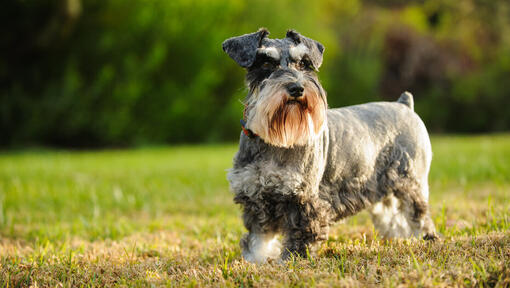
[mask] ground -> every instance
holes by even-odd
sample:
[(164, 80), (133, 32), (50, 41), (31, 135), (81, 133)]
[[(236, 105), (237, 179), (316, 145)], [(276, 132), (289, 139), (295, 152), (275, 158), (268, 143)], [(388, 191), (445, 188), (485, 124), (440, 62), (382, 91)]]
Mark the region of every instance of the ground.
[(240, 209), (233, 204), (225, 176), (237, 145), (199, 146), (84, 152), (40, 151), (6, 152), (0, 153), (0, 287), (31, 286), (201, 286), (366, 286), (451, 286), (455, 285), (510, 286), (510, 135), (490, 136), (437, 136), (432, 138), (434, 155), (430, 179), (431, 187), (431, 213), (442, 239), (433, 243), (421, 240), (383, 241), (376, 235), (366, 211), (334, 227), (328, 241), (322, 244), (317, 254), (304, 259), (293, 259), (284, 264), (253, 265), (242, 260), (238, 242), (244, 231), (240, 217)]

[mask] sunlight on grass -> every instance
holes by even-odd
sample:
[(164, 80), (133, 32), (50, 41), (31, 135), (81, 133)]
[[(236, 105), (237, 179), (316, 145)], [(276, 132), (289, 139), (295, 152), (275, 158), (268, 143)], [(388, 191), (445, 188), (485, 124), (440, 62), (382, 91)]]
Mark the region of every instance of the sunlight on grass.
[(234, 286), (269, 285), (313, 285), (319, 283), (346, 285), (382, 284), (387, 287), (401, 284), (422, 285), (464, 285), (510, 283), (510, 270), (508, 258), (510, 254), (510, 135), (469, 137), (453, 136), (432, 138), (434, 155), (430, 179), (432, 216), (443, 239), (435, 244), (419, 241), (380, 241), (366, 213), (361, 213), (332, 228), (329, 240), (322, 244), (317, 255), (304, 259), (295, 259), (283, 265), (254, 266), (243, 261), (237, 243), (244, 230), (240, 216), (240, 209), (233, 204), (225, 176), (238, 145), (187, 146), (87, 152), (33, 151), (0, 154), (0, 285), (29, 285), (35, 283), (52, 286), (60, 283), (71, 286), (88, 285), (145, 285), (149, 283), (164, 285)]

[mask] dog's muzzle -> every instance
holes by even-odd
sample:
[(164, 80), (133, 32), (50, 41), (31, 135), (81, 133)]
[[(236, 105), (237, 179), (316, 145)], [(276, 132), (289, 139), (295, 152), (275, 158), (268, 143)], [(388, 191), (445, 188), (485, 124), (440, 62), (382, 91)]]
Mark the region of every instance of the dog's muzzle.
[(303, 85), (300, 84), (296, 82), (292, 82), (294, 83), (289, 83), (286, 87), (287, 91), (291, 97), (296, 98), (303, 96), (304, 89)]

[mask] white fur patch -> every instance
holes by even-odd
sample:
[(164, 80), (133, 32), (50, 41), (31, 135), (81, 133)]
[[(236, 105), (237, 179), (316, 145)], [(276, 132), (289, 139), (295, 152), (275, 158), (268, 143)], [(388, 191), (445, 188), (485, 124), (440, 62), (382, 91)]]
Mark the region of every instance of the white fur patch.
[(303, 44), (302, 43), (297, 46), (289, 48), (289, 53), (291, 57), (295, 60), (299, 60), (309, 51), (307, 47)]
[(274, 47), (262, 47), (257, 49), (258, 53), (264, 54), (276, 60), (279, 60), (280, 58), (280, 54), (278, 50)]
[(407, 211), (410, 207), (401, 207), (402, 202), (393, 195), (390, 195), (384, 200), (373, 205), (371, 209), (372, 219), (375, 227), (384, 238), (407, 238), (413, 236), (418, 237), (420, 233), (419, 227), (413, 227), (410, 225), (411, 219), (409, 219), (412, 211)]
[(256, 263), (266, 263), (268, 259), (275, 259), (279, 258), (281, 251), (281, 245), (275, 235), (261, 234), (250, 234), (248, 241), (248, 249), (243, 251), (243, 258), (249, 262)]

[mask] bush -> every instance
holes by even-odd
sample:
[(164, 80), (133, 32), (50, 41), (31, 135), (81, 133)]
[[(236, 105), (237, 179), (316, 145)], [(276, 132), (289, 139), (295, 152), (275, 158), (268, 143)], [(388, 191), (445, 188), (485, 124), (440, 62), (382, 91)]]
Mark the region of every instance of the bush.
[(5, 30), (0, 45), (4, 59), (0, 64), (0, 145), (10, 147), (20, 145), (45, 145), (75, 147), (119, 146), (162, 143), (230, 141), (238, 137), (244, 91), (242, 87), (243, 71), (221, 51), (221, 42), (228, 37), (254, 31), (262, 25), (274, 33), (272, 37), (283, 37), (286, 29), (293, 28), (324, 43), (327, 48), (321, 74), (332, 107), (383, 99), (395, 100), (402, 89), (411, 90), (416, 97), (418, 111), (432, 131), (463, 132), (480, 132), (510, 129), (510, 117), (502, 108), (509, 104), (509, 80), (510, 72), (509, 45), (510, 25), (504, 11), (510, 6), (504, 1), (462, 1), (461, 5), (453, 5), (446, 1), (429, 1), (406, 5), (388, 2), (348, 0), (339, 4), (335, 1), (254, 1), (246, 2), (230, 0), (206, 1), (65, 0), (31, 1), (11, 0), (5, 3), (0, 14)]

